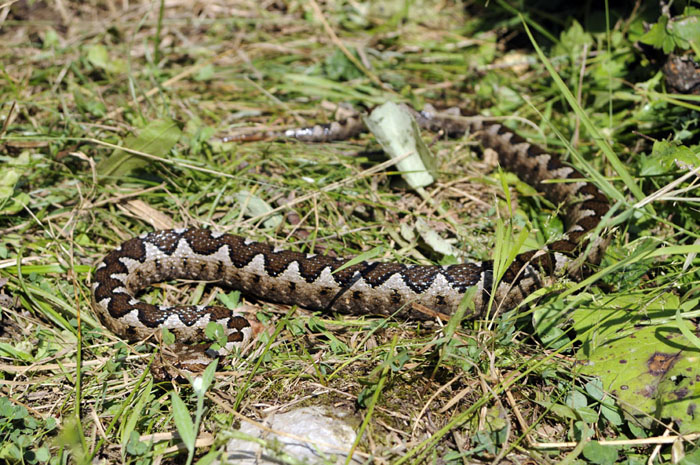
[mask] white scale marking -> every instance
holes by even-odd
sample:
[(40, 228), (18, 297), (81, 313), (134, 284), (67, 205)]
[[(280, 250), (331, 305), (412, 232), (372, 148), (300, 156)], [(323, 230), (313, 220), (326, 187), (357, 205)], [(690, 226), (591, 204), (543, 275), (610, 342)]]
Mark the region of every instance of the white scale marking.
[(299, 271), (299, 263), (296, 261), (292, 261), (288, 266), (278, 277), (282, 280), (285, 280), (298, 283), (299, 282), (305, 282), (301, 275)]
[(146, 327), (143, 323), (139, 318), (139, 310), (135, 309), (122, 316), (119, 320), (129, 326), (141, 328)]
[(127, 281), (129, 274), (127, 273), (111, 273), (110, 278), (117, 280), (125, 284)]
[(526, 155), (529, 148), (532, 145), (526, 142), (522, 142), (511, 146), (512, 147), (513, 151), (522, 154), (522, 157)]
[(242, 271), (258, 275), (265, 275), (265, 259), (264, 254), (260, 253), (255, 255), (251, 261), (242, 268)]
[(119, 260), (122, 264), (126, 266), (127, 270), (131, 273), (140, 266), (141, 266), (141, 262), (137, 260), (127, 257), (120, 257)]

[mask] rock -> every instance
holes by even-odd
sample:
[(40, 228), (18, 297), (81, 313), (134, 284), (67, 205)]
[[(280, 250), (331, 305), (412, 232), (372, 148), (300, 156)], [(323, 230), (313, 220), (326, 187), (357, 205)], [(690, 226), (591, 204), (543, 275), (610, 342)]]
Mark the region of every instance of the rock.
[[(284, 457), (310, 465), (323, 464), (344, 464), (350, 449), (356, 438), (355, 430), (340, 415), (331, 413), (324, 407), (313, 406), (296, 409), (285, 413), (271, 414), (264, 423), (271, 431), (263, 430), (252, 424), (243, 422), (239, 432), (257, 440), (238, 438), (231, 439), (226, 447), (225, 463), (233, 463), (247, 465), (256, 465), (279, 464)], [(350, 464), (360, 464), (364, 461), (355, 454)], [(261, 445), (259, 439), (263, 439), (267, 447)]]

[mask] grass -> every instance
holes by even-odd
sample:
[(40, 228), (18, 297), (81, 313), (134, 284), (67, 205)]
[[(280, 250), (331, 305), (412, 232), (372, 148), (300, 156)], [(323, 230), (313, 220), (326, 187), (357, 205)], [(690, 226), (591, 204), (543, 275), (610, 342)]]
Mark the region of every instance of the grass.
[[(642, 21), (655, 22), (659, 14), (646, 2), (624, 11), (568, 6), (556, 17), (534, 4), (521, 11), (504, 1), (486, 7), (458, 2), (439, 3), (273, 2), (196, 3), (181, 0), (151, 3), (13, 2), (0, 8), (0, 69), (0, 316), (0, 458), (14, 463), (87, 463), (93, 459), (129, 463), (206, 461), (216, 456), (242, 421), (262, 421), (269, 411), (320, 403), (347, 412), (363, 435), (356, 448), (378, 463), (686, 463), (698, 462), (696, 413), (698, 265), (697, 175), (691, 174), (698, 139), (696, 98), (665, 91), (658, 52), (641, 48)], [(563, 153), (610, 197), (615, 207), (606, 221), (612, 241), (598, 270), (582, 284), (560, 279), (513, 312), (497, 312), (475, 321), (419, 322), (322, 314), (260, 302), (250, 305), (271, 329), (245, 357), (223, 359), (201, 388), (154, 381), (149, 366), (161, 349), (156, 341), (130, 344), (104, 330), (91, 309), (89, 284), (94, 263), (123, 240), (154, 228), (204, 226), (303, 251), (348, 256), (371, 251), (381, 259), (420, 263), (452, 262), (424, 243), (416, 224), (420, 221), (469, 260), (509, 255), (514, 240), (502, 234), (504, 222), (518, 231), (531, 228), (525, 246), (538, 247), (562, 231), (557, 209), (509, 174), (502, 176), (481, 158), (474, 142), (424, 135), (438, 162), (439, 179), (421, 195), (406, 188), (381, 156), (372, 136), (324, 145), (286, 141), (224, 142), (223, 137), (240, 130), (285, 128), (332, 121), (345, 105), (361, 110), (389, 100), (477, 109), (492, 116), (517, 116), (534, 124), (506, 121), (530, 140)], [(232, 302), (239, 298), (228, 290), (194, 283), (164, 283), (142, 296), (151, 302)]]

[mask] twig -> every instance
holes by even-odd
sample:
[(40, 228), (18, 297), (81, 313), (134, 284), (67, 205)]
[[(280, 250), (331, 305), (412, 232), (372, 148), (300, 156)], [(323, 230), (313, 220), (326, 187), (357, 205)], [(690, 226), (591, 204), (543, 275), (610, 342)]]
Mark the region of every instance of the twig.
[[(613, 440), (601, 440), (597, 441), (600, 445), (609, 446), (640, 446), (656, 444), (658, 445), (671, 444), (678, 440), (692, 441), (700, 439), (700, 433), (695, 433), (684, 435), (677, 435), (671, 436), (665, 433), (664, 435), (655, 437), (635, 439)], [(579, 443), (575, 442), (543, 442), (531, 444), (533, 448), (542, 449), (563, 449), (575, 447)]]
[[(659, 443), (655, 446), (653, 451), (648, 458), (647, 465), (653, 465), (656, 458), (660, 452), (662, 444)], [(671, 429), (673, 425), (673, 421), (670, 421), (668, 425), (666, 425), (666, 429), (662, 437), (669, 437), (671, 433)], [(674, 440), (673, 442), (675, 442), (675, 438)]]

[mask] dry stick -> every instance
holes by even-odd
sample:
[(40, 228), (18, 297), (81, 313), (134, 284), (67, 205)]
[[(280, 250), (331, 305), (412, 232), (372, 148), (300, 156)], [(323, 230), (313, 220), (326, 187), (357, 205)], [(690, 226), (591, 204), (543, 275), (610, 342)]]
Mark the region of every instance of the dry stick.
[(10, 0), (4, 3), (0, 4), (0, 9), (2, 9), (10, 6), (15, 3), (19, 1), (20, 0)]
[(657, 200), (661, 198), (670, 191), (672, 191), (675, 187), (683, 182), (689, 178), (696, 175), (700, 172), (700, 165), (692, 170), (663, 187), (640, 201), (631, 208), (636, 210), (644, 207), (644, 206)]
[[(535, 443), (529, 433), (531, 427), (527, 423), (521, 413), (513, 396), (509, 387), (505, 387), (504, 390), (508, 404), (510, 405), (517, 420), (523, 432), (525, 439), (529, 446), (533, 446)], [(508, 386), (499, 371), (498, 375), (500, 384), (502, 382), (504, 386)], [(520, 374), (517, 372), (516, 376)]]
[[(653, 452), (650, 455), (647, 462), (647, 465), (654, 465), (655, 458), (657, 457), (660, 452), (662, 444), (657, 444), (654, 448)], [(672, 427), (674, 423), (672, 419), (667, 426), (666, 424), (666, 430), (662, 436), (662, 437), (666, 437), (670, 436), (671, 430)]]
[[(25, 256), (20, 259), (19, 262), (20, 265), (24, 265), (44, 259), (46, 257), (40, 256)], [(18, 260), (14, 258), (8, 259), (0, 260), (0, 269), (16, 266), (18, 262)]]
[[(180, 438), (179, 434), (171, 432), (169, 433), (158, 433), (148, 434), (140, 436), (141, 442), (152, 441), (153, 443)], [(199, 433), (195, 442), (195, 449), (208, 447), (215, 443), (214, 436), (209, 433)], [(187, 449), (183, 442), (180, 441), (174, 445), (160, 451), (160, 457), (180, 451), (185, 453)]]
[(430, 397), (414, 420), (414, 424), (412, 430), (415, 435), (415, 432), (418, 427), (420, 419), (421, 419), (428, 407), (432, 402), (436, 398), (445, 390), (450, 387), (453, 383), (461, 378), (461, 374), (455, 376), (452, 380), (444, 384)]
[(483, 207), (491, 208), (492, 204), (489, 203), (459, 188), (451, 186), (447, 186), (447, 190), (455, 193), (467, 199), (472, 202), (477, 203)]
[[(526, 442), (529, 447), (534, 448), (536, 444), (530, 434), (532, 427), (528, 425), (521, 413), (513, 396), (509, 387), (510, 385), (506, 384), (507, 380), (502, 377), (499, 370), (498, 375), (499, 383), (503, 384), (506, 397), (508, 403), (511, 407), (516, 417), (518, 424), (519, 424)], [(537, 463), (545, 463), (549, 464), (550, 462), (536, 452), (531, 450), (530, 454), (539, 461)], [(519, 373), (515, 373), (508, 377), (509, 378), (521, 375)], [(505, 447), (502, 452), (506, 452)]]
[(326, 20), (320, 8), (315, 0), (310, 0), (309, 2), (317, 18), (322, 24), (331, 41), (342, 51), (345, 56), (375, 84), (383, 89), (393, 93), (396, 93), (385, 84), (373, 73), (362, 64), (345, 46), (340, 40)]
[[(668, 430), (664, 435), (655, 437), (635, 439), (615, 440), (600, 440), (596, 441), (601, 445), (608, 446), (639, 446), (656, 444), (658, 445), (671, 444), (680, 439), (688, 441), (693, 441), (700, 438), (700, 433), (695, 433), (684, 435), (678, 435), (670, 436)], [(556, 449), (573, 448), (579, 444), (576, 442), (543, 442), (532, 444), (532, 447), (540, 449)]]
[[(0, 137), (4, 136), (9, 125), (12, 120), (12, 115), (16, 107), (16, 102), (17, 101), (13, 100), (9, 110), (5, 118), (2, 128), (0, 128)], [(3, 7), (1, 6), (0, 6), (1, 9)]]

